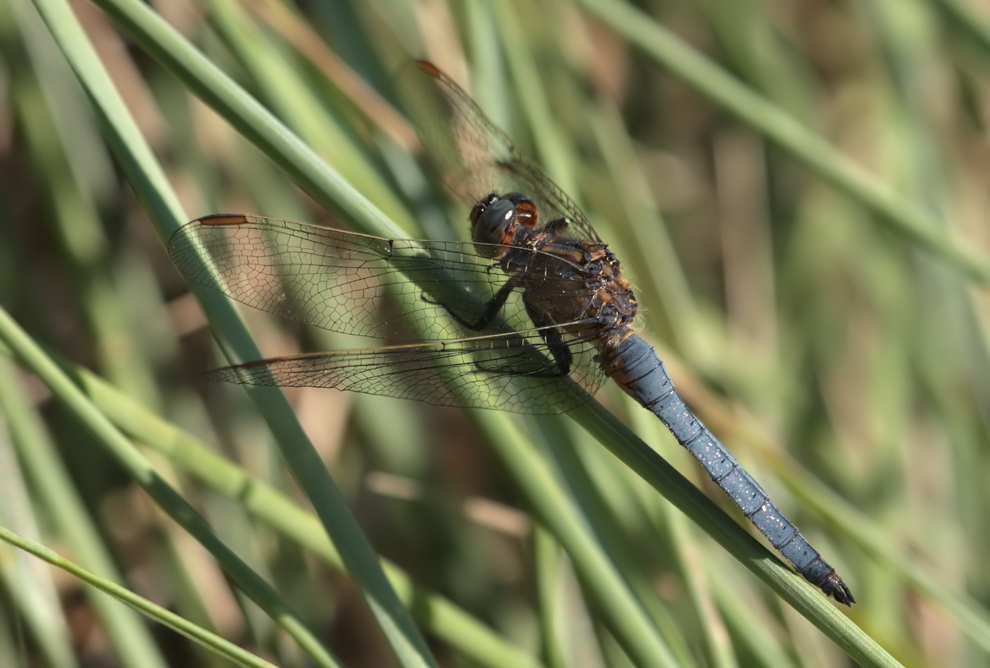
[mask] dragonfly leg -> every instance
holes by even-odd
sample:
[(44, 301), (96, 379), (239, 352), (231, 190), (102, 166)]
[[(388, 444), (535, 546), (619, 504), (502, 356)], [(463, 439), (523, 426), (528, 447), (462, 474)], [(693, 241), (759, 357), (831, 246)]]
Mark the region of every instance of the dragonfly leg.
[(555, 324), (553, 320), (532, 306), (526, 299), (524, 302), (527, 314), (536, 326), (541, 337), (547, 345), (549, 351), (558, 368), (558, 376), (562, 377), (570, 374), (573, 355), (571, 350), (567, 345), (559, 329), (550, 325)]
[(546, 360), (541, 364), (535, 365), (530, 361), (525, 361), (523, 365), (497, 364), (482, 362), (475, 362), (476, 370), (487, 374), (513, 376), (523, 376), (531, 378), (563, 378), (569, 375), (573, 356), (557, 330), (553, 329), (540, 333), (547, 343), (549, 351), (553, 360)]
[(502, 375), (519, 375), (534, 378), (563, 378), (570, 374), (573, 359), (573, 355), (563, 338), (560, 330), (552, 326), (552, 321), (527, 303), (526, 308), (528, 315), (538, 329), (539, 334), (546, 344), (552, 360), (534, 368), (531, 363), (529, 369), (509, 364), (487, 365), (482, 362), (476, 362), (475, 367), (480, 371), (487, 373)]
[(568, 226), (568, 222), (566, 218), (561, 217), (553, 220), (544, 225), (541, 231), (545, 236), (552, 238), (564, 231)]
[(473, 331), (480, 331), (488, 328), (505, 304), (514, 289), (518, 287), (517, 281), (509, 280), (501, 287), (495, 295), (485, 306), (480, 317), (474, 323), (463, 318), (442, 302), (434, 299), (424, 292), (421, 296), (422, 300), (428, 303), (441, 306), (459, 324), (466, 329)]

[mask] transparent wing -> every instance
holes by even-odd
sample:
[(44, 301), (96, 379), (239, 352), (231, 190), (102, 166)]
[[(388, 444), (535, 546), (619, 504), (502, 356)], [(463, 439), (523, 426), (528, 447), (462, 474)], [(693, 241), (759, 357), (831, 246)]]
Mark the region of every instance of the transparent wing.
[(588, 241), (601, 242), (584, 213), (546, 174), (539, 166), (519, 151), (505, 134), (491, 122), (473, 99), (451, 79), (429, 62), (417, 61), (403, 77), (402, 85), (409, 112), (421, 136), (431, 161), (448, 187), (463, 201), (477, 201), (490, 193), (521, 192), (533, 200), (544, 223), (562, 217), (570, 221), (568, 236)]
[[(476, 244), (447, 241), (389, 239), (289, 221), (249, 215), (225, 214), (201, 218), (178, 229), (167, 246), (172, 260), (185, 275), (236, 300), (270, 313), (337, 332), (412, 341), (422, 338), (414, 333), (430, 327), (432, 337), (441, 340), (464, 338), (467, 334), (449, 314), (468, 322), (477, 322), (486, 304), (510, 278), (479, 253)], [(516, 249), (540, 259), (541, 294), (550, 299), (568, 297), (576, 291), (574, 275), (582, 269), (556, 255)], [(528, 329), (533, 327), (521, 304), (521, 297), (515, 294), (501, 313), (503, 329)], [(526, 259), (514, 266), (518, 276), (526, 273)], [(553, 279), (552, 273), (570, 278)]]
[(554, 414), (568, 411), (588, 401), (605, 379), (601, 366), (592, 362), (596, 351), (592, 341), (573, 340), (570, 347), (576, 362), (569, 377), (561, 377), (559, 367), (543, 353), (544, 343), (537, 330), (443, 342), (358, 350), (324, 352), (269, 359), (216, 370), (207, 374), (211, 380), (253, 385), (330, 388), (421, 401), (435, 405), (471, 407), (535, 414)]

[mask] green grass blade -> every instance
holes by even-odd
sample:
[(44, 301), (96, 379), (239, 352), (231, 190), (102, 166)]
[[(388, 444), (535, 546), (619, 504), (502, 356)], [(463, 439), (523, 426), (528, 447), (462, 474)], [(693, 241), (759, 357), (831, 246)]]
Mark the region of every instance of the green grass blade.
[[(269, 484), (246, 473), (243, 469), (212, 451), (202, 442), (155, 415), (99, 377), (83, 369), (71, 368), (74, 379), (95, 404), (124, 432), (167, 458), (177, 467), (193, 475), (218, 494), (240, 501), (248, 512), (305, 548), (320, 556), (336, 569), (344, 570), (340, 555), (321, 530), (316, 518)], [(403, 570), (384, 559), (382, 565), (393, 587), (424, 628), (478, 664), (498, 668), (538, 668), (539, 662), (508, 643), (447, 599), (419, 586)]]
[(24, 538), (0, 526), (0, 539), (45, 561), (65, 571), (84, 582), (102, 591), (134, 609), (180, 633), (222, 656), (241, 665), (259, 668), (274, 668), (274, 664), (268, 662), (242, 649), (236, 645), (214, 634), (110, 581), (82, 568), (60, 556), (49, 548)]
[(605, 446), (707, 532), (737, 559), (862, 666), (896, 666), (900, 664), (820, 593), (755, 540), (609, 412), (594, 402), (586, 408), (571, 413), (574, 417)]
[(162, 478), (139, 452), (108, 420), (17, 325), (5, 310), (0, 307), (0, 338), (14, 353), (18, 360), (35, 373), (47, 386), (52, 393), (96, 439), (102, 443), (135, 480), (160, 506), (213, 554), (223, 567), (248, 595), (272, 616), (320, 665), (333, 666), (339, 665), (272, 589), (220, 540), (199, 514)]
[[(0, 545), (0, 584), (12, 619), (2, 621), (6, 627), (16, 620), (18, 631), (33, 640), (47, 664), (55, 668), (75, 668), (76, 664), (69, 631), (69, 622), (62, 608), (58, 588), (50, 570), (42, 567), (27, 555)], [(0, 479), (4, 480), (0, 492), (0, 524), (9, 524), (21, 534), (41, 541), (41, 522), (38, 516), (38, 505), (33, 502), (14, 446), (13, 425), (8, 431), (8, 420), (15, 423), (21, 418), (0, 403)], [(12, 643), (6, 650), (10, 655), (5, 664), (22, 665), (28, 662), (21, 647), (22, 656), (15, 660), (13, 653), (17, 643)], [(0, 360), (0, 402), (3, 396), (4, 372), (13, 367), (5, 360)]]
[[(257, 387), (249, 393), (275, 433), (294, 474), (339, 548), (351, 575), (379, 623), (397, 657), (405, 666), (433, 665), (428, 647), (386, 580), (372, 550), (318, 456), (307, 439), (280, 391)], [(237, 110), (235, 117), (251, 119), (238, 129), (254, 138), (278, 147), (279, 156), (292, 152), (287, 171), (310, 187), (335, 185), (344, 206), (381, 219), (380, 213), (328, 167), (306, 146), (192, 48), (175, 31), (140, 2), (100, 3), (104, 10), (133, 34), (134, 29), (150, 31), (139, 42), (168, 66), (187, 67), (201, 87), (195, 92), (206, 94), (225, 111)], [(127, 112), (66, 4), (57, 0), (39, 0), (35, 3), (104, 121), (113, 149), (163, 241), (187, 219), (161, 170)], [(228, 301), (204, 288), (198, 293), (221, 344), (233, 362), (261, 357)], [(310, 651), (317, 651), (315, 644), (307, 641)]]
[[(289, 173), (318, 203), (341, 202), (334, 209), (347, 211), (349, 220), (365, 231), (396, 236), (390, 226), (383, 227), (381, 214), (338, 176), (318, 178), (327, 168), (315, 171), (318, 163), (313, 156), (290, 170), (285, 163), (294, 164), (294, 157), (305, 158), (309, 153), (305, 147), (273, 130), (273, 121), (254, 103), (231, 91), (231, 84), (215, 69), (195, 60), (194, 54), (187, 46), (180, 59), (172, 52), (181, 48), (166, 32), (155, 32), (151, 19), (138, 13), (124, 14), (129, 2), (104, 2), (114, 19), (199, 95)], [(792, 572), (763, 550), (757, 550), (755, 541), (738, 526), (729, 520), (682, 477), (677, 481), (686, 494), (679, 505), (695, 519), (706, 518), (701, 524), (708, 531), (719, 533), (716, 538), (739, 558), (843, 647), (858, 657), (883, 656), (882, 651)], [(566, 545), (572, 554), (576, 551), (595, 565), (594, 570), (611, 586), (604, 586), (599, 595), (612, 607), (609, 618), (623, 630), (618, 635), (640, 651), (637, 656), (657, 658), (666, 654), (668, 663), (672, 662), (671, 654), (659, 642), (651, 624), (639, 616), (629, 617), (630, 610), (642, 610), (617, 578), (607, 575), (611, 567), (582, 545), (573, 527), (565, 528), (566, 520), (554, 529), (574, 538), (574, 545)], [(591, 431), (627, 463), (635, 462), (633, 469), (665, 494), (670, 491), (662, 488), (671, 479), (654, 474), (662, 465), (657, 456), (626, 430), (618, 439), (615, 431), (603, 431), (596, 428)], [(588, 428), (604, 410), (593, 402), (587, 407), (570, 414)], [(513, 433), (510, 426), (495, 427), (512, 421), (486, 415), (478, 419), (493, 434)], [(519, 448), (503, 436), (512, 455), (502, 455), (506, 466), (526, 459)], [(561, 498), (548, 503), (560, 517), (568, 517), (565, 501)], [(521, 479), (536, 470), (535, 465), (526, 472), (521, 465), (514, 469)], [(721, 514), (721, 522), (711, 521), (713, 513)], [(652, 462), (643, 467), (643, 456)], [(580, 523), (572, 514), (569, 522)], [(167, 40), (169, 52), (162, 46)], [(610, 592), (623, 592), (618, 597)]]
[[(311, 150), (281, 127), (269, 114), (165, 26), (160, 25), (147, 9), (125, 2), (100, 2), (112, 18), (139, 43), (221, 114), (237, 129), (287, 171), (292, 178), (317, 201), (330, 209), (344, 212), (349, 220), (363, 231), (392, 236), (402, 236), (375, 207), (314, 155)], [(590, 536), (579, 537), (581, 523), (570, 509), (562, 515), (571, 526), (566, 531), (576, 543), (582, 543), (581, 554), (595, 564), (594, 572), (603, 576), (597, 580), (597, 597), (609, 611), (609, 618), (643, 662), (655, 665), (674, 665), (669, 652), (615, 570), (596, 549)], [(534, 494), (546, 493), (546, 488), (540, 484), (552, 481), (552, 475), (531, 486)], [(502, 417), (483, 416), (484, 424), (510, 421)], [(562, 495), (552, 505), (558, 511), (567, 506)], [(504, 429), (492, 427), (491, 434), (505, 433)], [(517, 461), (516, 457), (508, 456), (503, 461)]]
[(96, 3), (115, 24), (193, 92), (216, 111), (242, 135), (263, 152), (288, 174), (290, 178), (323, 207), (342, 216), (347, 220), (364, 223), (383, 236), (402, 236), (402, 231), (373, 204), (307, 145), (190, 44), (160, 17), (143, 4), (127, 0), (101, 0)]
[[(14, 366), (8, 359), (0, 359), (0, 409), (8, 416), (9, 428), (22, 464), (35, 492), (42, 500), (59, 533), (78, 560), (92, 571), (110, 581), (123, 581), (114, 564), (113, 559), (101, 540), (98, 529), (84, 510), (84, 505), (37, 414), (28, 404), (26, 388), (15, 380)], [(167, 665), (147, 631), (135, 616), (95, 591), (91, 601), (123, 665), (132, 666), (163, 667)]]
[[(501, 413), (489, 411), (473, 411), (472, 416), (475, 423), (487, 436), (503, 467), (510, 471), (516, 484), (522, 488), (537, 517), (556, 537), (573, 561), (581, 579), (609, 629), (633, 660), (643, 665), (672, 666), (680, 664), (667, 641), (647, 615), (642, 604), (637, 600), (625, 574), (615, 564), (601, 545), (601, 538), (588, 529), (589, 520), (558, 479), (558, 474), (547, 460), (540, 455), (534, 441), (525, 433), (520, 424)], [(568, 414), (582, 413), (587, 409), (579, 409)]]
[(609, 25), (661, 65), (797, 159), (848, 197), (875, 215), (893, 229), (970, 279), (980, 283), (990, 283), (990, 259), (962, 240), (954, 238), (932, 215), (914, 205), (807, 129), (785, 112), (740, 83), (692, 49), (672, 33), (636, 8), (618, 0), (599, 2), (582, 0), (582, 6)]

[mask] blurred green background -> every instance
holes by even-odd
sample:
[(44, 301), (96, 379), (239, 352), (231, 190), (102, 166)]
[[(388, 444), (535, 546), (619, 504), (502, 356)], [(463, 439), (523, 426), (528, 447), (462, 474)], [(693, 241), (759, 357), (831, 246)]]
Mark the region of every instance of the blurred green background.
[[(1, 46), (0, 306), (87, 391), (89, 423), (21, 354), (0, 357), (0, 523), (277, 665), (380, 666), (430, 661), (413, 639), (410, 659), (370, 600), (365, 575), (345, 576), (308, 504), (331, 509), (296, 485), (259, 409), (240, 388), (208, 385), (198, 374), (222, 363), (201, 308), (164, 252), (163, 240), (179, 221), (219, 212), (255, 213), (382, 234), (465, 239), (466, 209), (448, 203), (421, 166), (417, 140), (398, 107), (395, 80), (413, 58), (427, 58), (464, 85), (497, 123), (577, 201), (623, 264), (641, 303), (640, 329), (663, 356), (682, 395), (846, 580), (859, 602), (844, 614), (866, 634), (856, 638), (819, 593), (821, 612), (799, 614), (573, 421), (476, 413), (323, 390), (286, 391), (295, 414), (374, 549), (406, 574), (398, 589), (440, 666), (551, 665), (843, 666), (847, 665), (990, 666), (990, 521), (989, 227), (990, 11), (977, 0), (640, 2), (373, 0), (369, 2), (193, 1), (152, 3), (152, 11), (126, 0), (72, 3), (73, 16), (57, 0), (0, 0)], [(213, 666), (229, 662), (12, 547), (0, 548), (0, 666)], [(307, 649), (299, 631), (250, 600), (192, 535), (148, 497), (145, 465), (179, 492), (253, 572), (271, 584), (327, 655)], [(749, 524), (656, 420), (608, 384), (596, 397), (750, 532)], [(265, 357), (342, 346), (341, 339), (241, 309), (253, 337)], [(248, 106), (224, 96), (239, 84), (339, 174), (340, 184), (319, 181), (320, 168), (249, 117)], [(64, 58), (76, 18), (90, 41), (124, 104), (114, 118), (78, 80), (102, 72), (99, 62)], [(151, 461), (113, 449), (92, 425), (108, 417)], [(222, 83), (194, 65), (181, 37), (230, 78)], [(337, 546), (353, 575), (364, 543), (353, 536)], [(142, 158), (124, 107), (153, 152)]]

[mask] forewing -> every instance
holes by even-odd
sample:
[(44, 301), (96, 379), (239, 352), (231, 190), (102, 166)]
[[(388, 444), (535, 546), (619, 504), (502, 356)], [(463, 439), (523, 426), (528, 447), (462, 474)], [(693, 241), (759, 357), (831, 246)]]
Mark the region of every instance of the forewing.
[(464, 202), (478, 201), (490, 193), (519, 192), (528, 196), (536, 203), (543, 222), (562, 217), (570, 221), (569, 236), (596, 242), (600, 241), (586, 217), (573, 200), (554, 183), (538, 165), (519, 151), (505, 133), (491, 122), (473, 99), (451, 79), (430, 63), (418, 60), (407, 72), (402, 83), (409, 111), (424, 143), (430, 160), (447, 186)]
[[(237, 214), (201, 217), (178, 230), (169, 241), (169, 254), (183, 274), (236, 300), (273, 314), (346, 334), (419, 340), (427, 329), (431, 337), (443, 340), (466, 336), (449, 313), (471, 323), (481, 317), (482, 307), (509, 278), (478, 253), (475, 244), (446, 241), (389, 239), (277, 219)], [(504, 324), (515, 330), (532, 327), (518, 303), (509, 303), (504, 315)]]
[(596, 350), (590, 341), (572, 341), (571, 349), (577, 361), (569, 377), (559, 377), (559, 369), (546, 353), (545, 345), (535, 329), (527, 332), (434, 343), (357, 350), (325, 352), (270, 359), (212, 371), (207, 375), (211, 380), (253, 385), (330, 388), (421, 401), (436, 405), (471, 407), (535, 414), (554, 414), (568, 411), (586, 402), (605, 379), (600, 365), (591, 363)]

